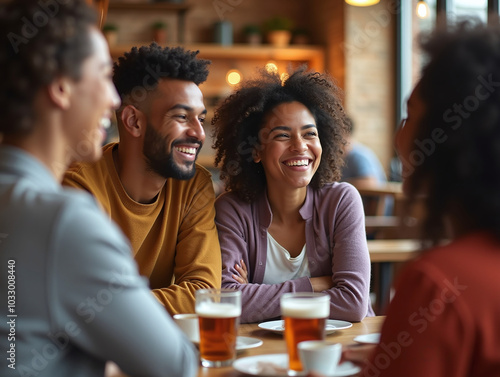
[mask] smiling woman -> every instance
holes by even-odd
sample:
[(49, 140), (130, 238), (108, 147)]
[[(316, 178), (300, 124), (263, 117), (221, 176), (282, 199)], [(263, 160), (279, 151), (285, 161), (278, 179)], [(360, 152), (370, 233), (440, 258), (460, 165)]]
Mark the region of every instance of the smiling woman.
[(358, 192), (351, 184), (334, 182), (339, 179), (347, 125), (340, 99), (340, 90), (328, 76), (302, 69), (294, 70), (283, 83), (278, 73), (262, 71), (259, 79), (246, 82), (217, 109), (213, 120), (217, 165), (221, 165), (221, 177), (226, 184), (227, 193), (220, 195), (216, 202), (216, 219), (223, 259), (222, 286), (242, 290), (242, 322), (254, 322), (280, 317), (279, 300), (283, 293), (296, 291), (327, 292), (330, 297), (330, 318), (357, 321), (372, 313), (368, 295), (370, 267), (365, 235), (362, 204)]

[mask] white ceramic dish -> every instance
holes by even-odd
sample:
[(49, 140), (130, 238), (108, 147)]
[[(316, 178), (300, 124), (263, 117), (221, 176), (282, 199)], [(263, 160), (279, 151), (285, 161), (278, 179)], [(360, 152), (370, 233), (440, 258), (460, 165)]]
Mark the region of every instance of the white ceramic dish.
[[(325, 331), (327, 335), (331, 334), (338, 330), (346, 329), (352, 327), (352, 323), (346, 321), (334, 320), (327, 320)], [(258, 324), (259, 327), (273, 332), (280, 333), (284, 332), (284, 320), (277, 320), (275, 321), (271, 321), (265, 322)]]
[[(239, 372), (247, 375), (256, 376), (284, 377), (288, 377), (288, 354), (272, 354), (270, 355), (260, 355), (247, 357), (238, 359), (233, 363), (233, 367)], [(334, 374), (326, 377), (336, 377), (351, 376), (360, 372), (361, 368), (350, 362), (344, 362), (338, 366)], [(297, 376), (305, 376), (305, 373), (298, 373)]]
[(236, 350), (239, 351), (247, 349), (254, 348), (261, 346), (263, 343), (263, 341), (259, 339), (256, 338), (239, 336), (237, 338), (236, 346)]
[[(237, 336), (236, 347), (236, 351), (242, 351), (247, 349), (254, 348), (261, 346), (263, 343), (263, 341), (259, 339), (250, 337)], [(199, 346), (199, 342), (194, 342), (193, 340), (193, 343), (197, 346)]]
[(380, 333), (370, 333), (372, 334), (367, 334), (356, 336), (353, 340), (356, 342), (364, 344), (378, 344), (380, 339)]

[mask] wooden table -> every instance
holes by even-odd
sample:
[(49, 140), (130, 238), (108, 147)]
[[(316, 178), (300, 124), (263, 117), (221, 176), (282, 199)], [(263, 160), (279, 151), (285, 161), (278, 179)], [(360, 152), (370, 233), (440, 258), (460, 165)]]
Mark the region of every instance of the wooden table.
[(418, 240), (406, 239), (381, 239), (379, 240), (368, 240), (367, 243), (371, 262), (377, 264), (373, 266), (373, 289), (377, 297), (377, 300), (374, 309), (376, 314), (385, 314), (385, 310), (390, 300), (390, 291), (393, 279), (395, 274), (393, 273), (394, 263), (409, 261), (417, 256), (420, 250), (420, 244)]
[[(239, 336), (244, 336), (257, 338), (263, 340), (263, 345), (259, 347), (239, 352), (237, 358), (252, 356), (257, 355), (269, 354), (286, 353), (286, 347), (282, 333), (278, 334), (265, 330), (259, 328), (257, 324), (244, 324), (240, 326)], [(352, 327), (348, 329), (338, 331), (326, 337), (328, 341), (340, 342), (345, 345), (354, 343), (353, 338), (359, 335), (371, 333), (379, 332), (382, 324), (385, 317), (380, 316), (376, 317), (367, 317), (362, 322), (354, 323)], [(198, 377), (239, 377), (243, 375), (231, 367), (219, 368), (206, 368), (200, 367)]]
[(367, 243), (371, 262), (402, 262), (410, 260), (417, 256), (420, 249), (420, 244), (418, 240), (408, 239), (378, 239), (376, 240), (368, 240)]
[[(259, 328), (257, 324), (241, 324), (239, 331), (239, 335), (261, 339), (264, 343), (260, 347), (248, 349), (238, 352), (237, 358), (259, 355), (270, 354), (286, 353), (286, 347), (283, 335), (275, 333)], [(379, 316), (377, 317), (367, 317), (362, 321), (354, 324), (351, 328), (334, 332), (326, 337), (327, 340), (342, 343), (343, 345), (354, 344), (353, 338), (359, 335), (379, 332), (385, 316)], [(198, 377), (241, 377), (243, 375), (231, 367), (215, 368), (205, 368), (200, 366), (198, 374)], [(106, 377), (127, 377), (118, 371), (115, 366), (108, 366)]]

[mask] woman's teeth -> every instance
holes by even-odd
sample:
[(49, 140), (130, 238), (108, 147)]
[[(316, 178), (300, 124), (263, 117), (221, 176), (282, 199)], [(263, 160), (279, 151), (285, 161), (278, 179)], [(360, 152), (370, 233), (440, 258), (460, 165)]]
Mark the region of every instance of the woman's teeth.
[(289, 166), (305, 166), (309, 164), (309, 160), (297, 160), (295, 161), (287, 162), (286, 165)]

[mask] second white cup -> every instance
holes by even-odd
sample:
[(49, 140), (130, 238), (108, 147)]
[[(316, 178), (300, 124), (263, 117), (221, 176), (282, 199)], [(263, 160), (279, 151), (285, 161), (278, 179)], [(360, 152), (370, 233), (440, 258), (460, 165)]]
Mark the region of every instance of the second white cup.
[(306, 372), (314, 371), (327, 376), (333, 375), (340, 361), (342, 350), (342, 345), (339, 343), (333, 343), (319, 340), (321, 341), (305, 341), (298, 343), (298, 350), (303, 369)]
[(188, 338), (191, 342), (195, 343), (199, 343), (200, 338), (199, 335), (199, 322), (197, 314), (174, 314), (173, 318), (175, 322)]

